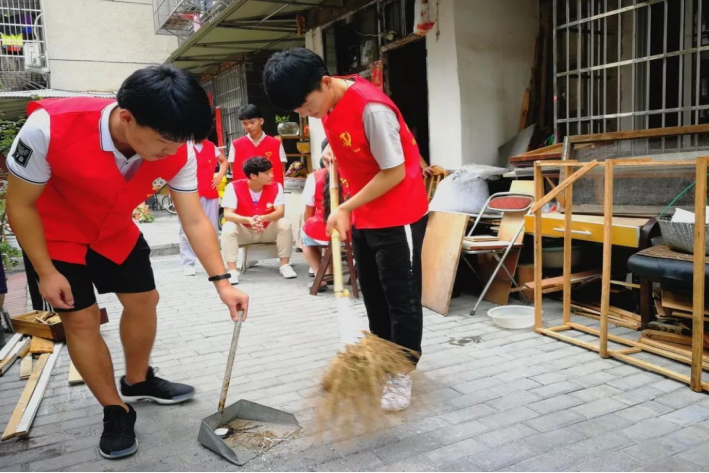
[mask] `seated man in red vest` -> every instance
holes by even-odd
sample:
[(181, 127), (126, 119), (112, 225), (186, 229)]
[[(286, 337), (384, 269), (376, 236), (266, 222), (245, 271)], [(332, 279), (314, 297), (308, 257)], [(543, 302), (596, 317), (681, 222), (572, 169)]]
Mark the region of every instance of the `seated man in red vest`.
[[(219, 199), (218, 188), (228, 168), (227, 160), (215, 144), (208, 140), (197, 143), (193, 142), (188, 143), (188, 151), (195, 154), (197, 165), (197, 179), (199, 199), (203, 210), (216, 232), (218, 231), (219, 209)], [(179, 242), (183, 275), (188, 276), (195, 276), (195, 263), (197, 258), (181, 225), (180, 224)], [(218, 163), (220, 171), (214, 173)]]
[(284, 175), (287, 158), (281, 141), (276, 138), (267, 135), (263, 132), (264, 116), (260, 109), (255, 104), (249, 104), (240, 109), (238, 117), (247, 135), (233, 140), (228, 159), (231, 166), (233, 181), (249, 177), (243, 173), (243, 165), (246, 160), (255, 156), (265, 157), (272, 163), (275, 182), (279, 183), (284, 187)]
[(237, 180), (227, 185), (222, 200), (226, 222), (223, 226), (221, 238), (222, 251), (230, 273), (232, 284), (238, 284), (237, 258), (239, 246), (257, 243), (275, 243), (280, 261), (280, 273), (286, 279), (296, 278), (297, 275), (290, 264), (293, 244), (293, 238), (290, 220), (284, 219), (285, 209), (283, 186), (274, 181), (273, 168), (270, 160), (263, 157), (253, 157), (246, 160), (243, 165), (243, 172), (249, 178)]
[[(396, 105), (380, 90), (361, 77), (331, 77), (323, 60), (314, 52), (301, 48), (295, 48), (272, 55), (264, 70), (264, 88), (271, 102), (278, 109), (293, 110), (301, 115), (322, 119), (326, 134), (342, 175), (348, 181), (350, 198), (331, 214), (328, 220), (328, 233), (335, 227), (340, 235), (348, 235), (352, 221), (353, 249), (371, 333), (421, 354), (423, 321), (421, 298), (421, 251), (427, 223), (428, 202), (419, 161), (420, 154), (415, 140)], [(382, 397), (382, 407), (386, 410), (400, 410), (409, 406), (413, 381), (408, 373), (391, 373)], [(419, 356), (412, 356), (412, 362), (417, 362)]]
[[(197, 188), (197, 164), (193, 153), (188, 153), (185, 141), (205, 139), (213, 125), (208, 97), (195, 77), (168, 64), (136, 71), (123, 82), (116, 99), (70, 98), (32, 102), (28, 108), (29, 117), (10, 149), (7, 208), (12, 227), (24, 251), (28, 283), (34, 309), (59, 311), (71, 360), (104, 410), (104, 428), (98, 451), (105, 458), (118, 458), (136, 453), (138, 446), (135, 434), (136, 411), (126, 401), (149, 400), (162, 404), (174, 404), (193, 398), (195, 388), (156, 377), (148, 362), (156, 336), (158, 295), (149, 257), (150, 248), (132, 219), (132, 210), (167, 182), (185, 233), (234, 321), (248, 308), (248, 296), (232, 287), (220, 254), (216, 232), (201, 208)], [(101, 294), (115, 293), (123, 307), (120, 330), (125, 357), (126, 373), (120, 380), (120, 396), (116, 386), (110, 352), (99, 331), (100, 319), (94, 288)]]

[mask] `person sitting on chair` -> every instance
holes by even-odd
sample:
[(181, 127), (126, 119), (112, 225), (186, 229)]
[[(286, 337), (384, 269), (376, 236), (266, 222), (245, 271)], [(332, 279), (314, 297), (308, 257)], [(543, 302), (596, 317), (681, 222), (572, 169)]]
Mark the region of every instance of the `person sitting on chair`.
[[(307, 176), (302, 195), (304, 205), (303, 226), (301, 230), (302, 250), (305, 257), (313, 272), (317, 273), (320, 267), (322, 256), (322, 247), (329, 246), (329, 238), (326, 232), (326, 223), (331, 211), (330, 200), (330, 176), (329, 171), (321, 159), (320, 168)], [(327, 281), (322, 281), (318, 292), (324, 292), (327, 287)], [(340, 201), (343, 201), (343, 184), (339, 182)], [(325, 274), (331, 276), (331, 271)]]
[(280, 260), (280, 273), (286, 279), (296, 278), (297, 275), (290, 264), (293, 242), (293, 238), (290, 221), (285, 218), (284, 192), (281, 183), (274, 182), (273, 165), (266, 157), (253, 157), (246, 160), (243, 165), (243, 172), (249, 178), (237, 180), (227, 185), (222, 202), (226, 222), (223, 227), (221, 241), (223, 254), (226, 260), (233, 284), (238, 284), (237, 258), (239, 245), (275, 242)]

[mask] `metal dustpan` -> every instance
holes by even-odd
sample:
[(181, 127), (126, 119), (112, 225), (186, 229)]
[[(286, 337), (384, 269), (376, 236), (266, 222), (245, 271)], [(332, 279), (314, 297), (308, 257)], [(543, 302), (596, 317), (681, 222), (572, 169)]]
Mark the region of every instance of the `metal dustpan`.
[[(200, 443), (238, 466), (243, 466), (249, 461), (294, 436), (302, 428), (294, 415), (283, 411), (245, 400), (240, 400), (235, 403), (225, 407), (243, 316), (241, 313), (239, 319), (235, 324), (219, 406), (218, 412), (202, 420), (198, 437)], [(215, 433), (215, 429), (226, 429), (228, 434), (221, 436)]]

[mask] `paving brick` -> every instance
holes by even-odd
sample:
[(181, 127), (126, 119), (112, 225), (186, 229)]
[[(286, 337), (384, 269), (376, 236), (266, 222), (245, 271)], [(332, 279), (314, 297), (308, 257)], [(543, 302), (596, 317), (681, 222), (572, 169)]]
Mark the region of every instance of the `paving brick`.
[(537, 455), (537, 452), (525, 445), (514, 442), (502, 446), (473, 456), (469, 458), (472, 463), (485, 471), (494, 471), (520, 462), (526, 459)]
[(614, 414), (606, 414), (608, 415), (598, 417), (585, 421), (569, 425), (568, 428), (585, 434), (590, 437), (610, 432), (627, 427), (633, 424), (632, 421)]
[(607, 383), (617, 379), (617, 376), (611, 374), (607, 372), (597, 372), (576, 378), (573, 378), (573, 382), (585, 387), (590, 387), (599, 385)]
[(689, 389), (684, 389), (677, 392), (673, 392), (657, 398), (654, 400), (657, 402), (676, 409), (688, 406), (688, 405), (707, 400), (708, 398), (706, 393), (700, 393), (692, 391)]
[(418, 436), (409, 438), (393, 444), (374, 450), (374, 453), (386, 462), (392, 462), (401, 460), (408, 457), (424, 453), (441, 447), (442, 445), (439, 441), (427, 434), (423, 434)]
[(485, 404), (499, 411), (502, 411), (521, 406), (529, 405), (534, 403), (541, 399), (540, 397), (528, 392), (522, 391), (505, 395), (505, 396), (486, 402)]
[(692, 425), (666, 435), (666, 437), (679, 441), (688, 445), (693, 446), (705, 443), (709, 444), (709, 428), (702, 427), (701, 425)]
[(526, 424), (541, 432), (546, 432), (571, 425), (576, 423), (585, 421), (586, 417), (569, 410), (562, 410), (526, 421)]
[(655, 437), (662, 436), (679, 429), (679, 426), (669, 421), (658, 419), (649, 419), (621, 430), (621, 433), (636, 441), (646, 440)]
[(618, 411), (617, 415), (628, 419), (634, 422), (638, 422), (663, 415), (673, 411), (674, 409), (663, 404), (658, 403), (654, 401), (650, 401)]
[(649, 385), (647, 385), (639, 388), (616, 395), (612, 399), (620, 401), (630, 406), (631, 406), (654, 400), (657, 397), (664, 394), (664, 392)]
[[(479, 472), (483, 471), (469, 460), (467, 459), (462, 459), (455, 462), (447, 464), (438, 468), (438, 471), (445, 472)], [(415, 470), (387, 470), (390, 471), (417, 471)], [(430, 466), (428, 470), (420, 470), (423, 471), (430, 471)]]
[(613, 432), (607, 432), (607, 433), (590, 438), (571, 445), (570, 448), (584, 455), (591, 457), (599, 455), (603, 455), (614, 451), (618, 451), (635, 443), (626, 436)]
[(441, 416), (442, 419), (452, 424), (456, 424), (464, 422), (493, 414), (497, 412), (495, 409), (483, 404), (479, 404), (470, 407), (457, 410)]
[(624, 392), (623, 390), (606, 384), (601, 384), (599, 385), (590, 387), (570, 393), (570, 395), (583, 401), (584, 402), (590, 402), (620, 394)]
[(706, 471), (709, 469), (709, 447), (706, 443), (694, 447), (681, 453), (675, 456), (679, 459), (689, 462), (702, 468)]
[(586, 459), (584, 455), (568, 448), (561, 448), (556, 450), (550, 451), (523, 461), (502, 470), (503, 471), (543, 472), (554, 471), (567, 471), (572, 466)]
[(471, 438), (437, 449), (427, 452), (422, 456), (426, 461), (436, 468), (478, 453), (488, 450), (487, 446)]
[(496, 448), (508, 443), (517, 441), (519, 440), (538, 433), (538, 431), (524, 424), (518, 424), (495, 430), (480, 435), (475, 439), (491, 448)]
[(640, 441), (637, 445), (621, 450), (626, 454), (644, 462), (648, 462), (657, 460), (674, 455), (690, 448), (687, 444), (671, 438), (667, 436)]
[(471, 406), (502, 397), (502, 394), (493, 388), (484, 389), (467, 394), (461, 395), (446, 401), (451, 405), (457, 408), (462, 408)]
[(382, 460), (373, 453), (371, 452), (364, 452), (360, 453), (332, 461), (318, 466), (317, 471), (329, 472), (332, 471), (355, 471), (370, 470), (383, 464)]
[(611, 413), (626, 408), (626, 404), (612, 399), (601, 399), (575, 407), (571, 410), (574, 412), (582, 415), (588, 418), (596, 417)]
[(541, 414), (548, 414), (562, 410), (568, 409), (580, 405), (584, 403), (580, 400), (567, 394), (563, 394), (558, 396), (546, 399), (529, 405), (529, 408)]
[[(390, 472), (429, 472), (432, 470), (432, 466), (426, 462), (422, 457), (415, 457), (411, 459), (407, 459), (378, 467), (373, 471)], [(439, 469), (439, 471), (470, 471), (468, 470), (447, 470)]]
[(581, 385), (573, 381), (560, 381), (560, 382), (532, 389), (529, 392), (538, 396), (541, 398), (547, 398), (576, 391), (583, 388)]
[(619, 471), (631, 471), (635, 470), (643, 465), (643, 463), (621, 452), (615, 452), (597, 458), (581, 464), (573, 468), (573, 471), (586, 472), (590, 471), (599, 472), (604, 472), (608, 471), (612, 472)]
[(676, 457), (666, 458), (652, 462), (635, 471), (646, 472), (681, 472), (702, 471), (700, 468)]
[(29, 466), (30, 471), (49, 471), (71, 466), (96, 460), (100, 458), (96, 447), (94, 447), (71, 453), (61, 455), (54, 458), (41, 460), (30, 463)]
[(660, 419), (667, 420), (681, 426), (685, 426), (701, 422), (705, 420), (709, 419), (709, 408), (706, 408), (699, 405), (694, 405), (682, 408), (668, 414), (661, 416)]
[(481, 418), (480, 422), (492, 428), (499, 428), (525, 421), (539, 416), (538, 413), (526, 407), (519, 407)]
[(520, 442), (529, 446), (540, 453), (561, 448), (571, 444), (574, 444), (587, 438), (587, 435), (576, 431), (563, 428), (533, 435), (522, 440)]
[(429, 435), (445, 445), (452, 444), (478, 435), (484, 432), (491, 431), (490, 427), (476, 421), (473, 421), (450, 426), (446, 426), (438, 430), (431, 432)]

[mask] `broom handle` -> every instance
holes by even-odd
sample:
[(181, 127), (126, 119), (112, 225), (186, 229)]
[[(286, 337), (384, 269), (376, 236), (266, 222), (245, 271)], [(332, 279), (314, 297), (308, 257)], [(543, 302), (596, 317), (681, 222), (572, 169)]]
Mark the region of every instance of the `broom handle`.
[[(332, 257), (334, 288), (335, 297), (348, 297), (348, 294), (344, 291), (342, 265), (341, 250), (341, 241), (340, 236), (337, 230), (333, 229), (331, 235)], [(339, 179), (336, 162), (331, 161), (329, 169), (330, 177), (330, 186), (329, 186), (331, 206), (331, 211), (335, 211), (339, 206)]]
[(232, 338), (226, 369), (218, 410), (222, 412), (225, 406), (229, 387), (230, 384), (237, 347), (244, 314), (242, 312), (238, 314), (238, 320), (234, 325)]

